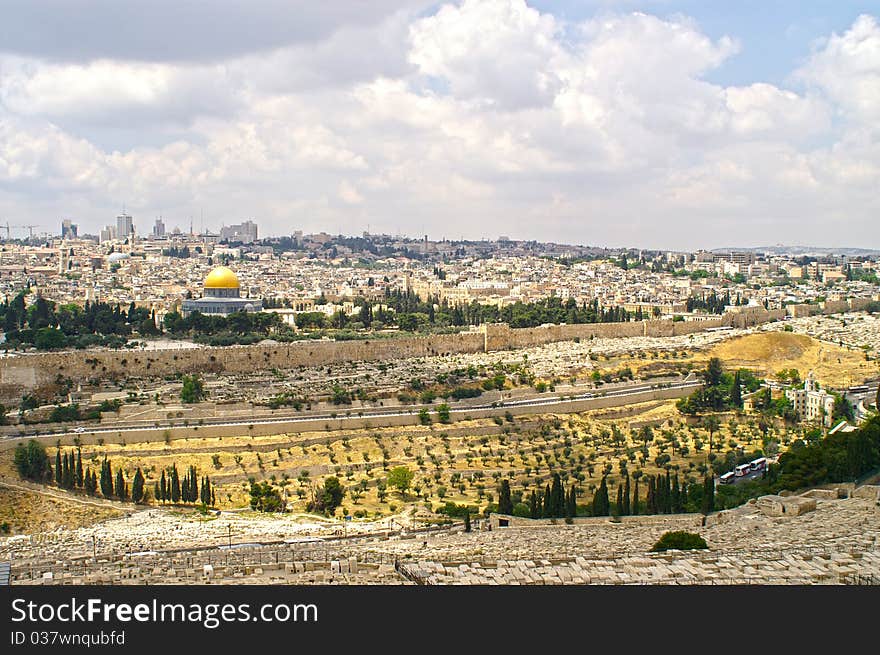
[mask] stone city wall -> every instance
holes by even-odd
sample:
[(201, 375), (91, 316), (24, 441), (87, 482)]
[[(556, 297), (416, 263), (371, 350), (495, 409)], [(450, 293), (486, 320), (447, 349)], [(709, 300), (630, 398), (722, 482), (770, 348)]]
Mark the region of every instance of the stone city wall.
[(351, 361), (375, 361), (516, 349), (575, 339), (683, 335), (723, 326), (746, 327), (782, 318), (786, 311), (745, 310), (705, 321), (683, 321), (659, 320), (617, 323), (562, 325), (514, 329), (505, 324), (486, 324), (478, 331), (433, 336), (341, 341), (305, 341), (247, 346), (207, 347), (162, 350), (76, 351), (45, 353), (10, 353), (0, 358), (0, 402), (16, 404), (23, 394), (53, 382), (59, 376), (77, 381), (147, 377), (156, 378), (195, 373), (240, 373), (277, 368), (281, 370)]

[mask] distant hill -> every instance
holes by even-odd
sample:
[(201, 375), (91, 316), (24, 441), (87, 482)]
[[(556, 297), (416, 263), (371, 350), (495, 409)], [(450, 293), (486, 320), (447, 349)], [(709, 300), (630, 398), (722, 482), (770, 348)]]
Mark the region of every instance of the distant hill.
[(716, 248), (711, 251), (716, 253), (725, 252), (744, 252), (767, 253), (779, 255), (789, 255), (794, 256), (815, 255), (819, 256), (830, 255), (843, 255), (856, 257), (861, 256), (875, 256), (880, 255), (880, 250), (850, 247), (827, 247), (805, 246), (794, 246), (774, 245), (776, 246)]

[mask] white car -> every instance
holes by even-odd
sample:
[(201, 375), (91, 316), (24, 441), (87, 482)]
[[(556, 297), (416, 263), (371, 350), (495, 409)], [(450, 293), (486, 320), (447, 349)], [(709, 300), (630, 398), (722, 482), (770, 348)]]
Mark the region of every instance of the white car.
[(77, 433), (83, 433), (87, 430), (84, 427), (80, 426), (75, 428), (74, 429), (73, 431)]

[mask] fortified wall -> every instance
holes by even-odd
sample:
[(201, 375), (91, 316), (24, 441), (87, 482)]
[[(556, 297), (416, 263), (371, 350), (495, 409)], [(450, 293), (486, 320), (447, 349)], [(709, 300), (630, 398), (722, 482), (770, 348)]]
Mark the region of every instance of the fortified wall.
[(0, 358), (0, 403), (18, 403), (23, 394), (54, 381), (59, 376), (80, 381), (142, 377), (159, 378), (191, 373), (244, 373), (275, 368), (281, 370), (354, 361), (376, 361), (515, 349), (577, 339), (647, 336), (658, 337), (688, 334), (725, 326), (741, 328), (779, 319), (786, 315), (786, 310), (749, 309), (702, 321), (651, 320), (638, 322), (560, 325), (514, 329), (504, 324), (486, 324), (478, 331), (433, 336), (342, 341), (305, 341), (247, 346), (212, 347), (160, 350), (76, 351), (49, 353), (10, 353)]

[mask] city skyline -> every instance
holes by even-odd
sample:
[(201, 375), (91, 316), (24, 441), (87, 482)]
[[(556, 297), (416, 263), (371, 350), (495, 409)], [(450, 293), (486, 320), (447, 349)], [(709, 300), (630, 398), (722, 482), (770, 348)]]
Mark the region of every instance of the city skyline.
[(262, 237), (304, 232), (401, 234), (447, 240), (498, 238), (669, 250), (759, 247), (774, 243), (880, 248), (880, 237), (872, 226), (879, 210), (880, 24), (857, 3), (838, 3), (832, 8), (778, 1), (768, 13), (750, 2), (732, 13), (693, 2), (567, 2), (504, 0), (446, 3), (387, 0), (364, 9), (358, 2), (307, 10), (297, 3), (252, 3), (245, 9), (223, 6), (207, 17), (197, 4), (130, 3), (125, 26), (101, 2), (40, 3), (9, 9), (0, 43), (0, 221), (55, 232), (64, 217), (95, 235), (125, 206), (144, 236), (157, 216), (185, 231), (256, 220)]

